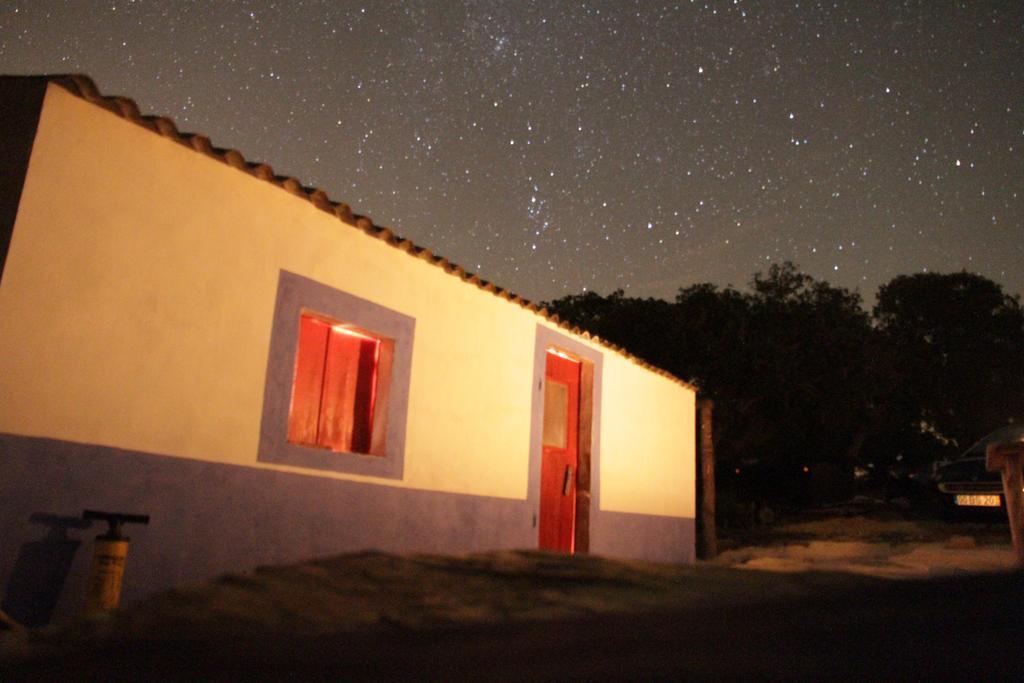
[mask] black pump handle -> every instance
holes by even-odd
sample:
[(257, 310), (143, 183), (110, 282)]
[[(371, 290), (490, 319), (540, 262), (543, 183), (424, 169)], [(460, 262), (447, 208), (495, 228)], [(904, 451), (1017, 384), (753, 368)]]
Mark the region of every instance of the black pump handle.
[(148, 525), (150, 519), (150, 515), (116, 513), (85, 509), (82, 514), (83, 519), (90, 520), (102, 520), (108, 522), (108, 532), (102, 538), (113, 540), (119, 540), (123, 538), (121, 531), (123, 525), (128, 523)]

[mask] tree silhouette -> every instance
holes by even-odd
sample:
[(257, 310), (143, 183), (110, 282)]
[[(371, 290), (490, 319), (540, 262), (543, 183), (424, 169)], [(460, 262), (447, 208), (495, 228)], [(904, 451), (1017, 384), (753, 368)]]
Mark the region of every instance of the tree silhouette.
[(898, 277), (880, 288), (874, 312), (879, 328), (898, 357), (899, 377), (905, 402), (917, 408), (910, 416), (937, 438), (950, 441), (963, 448), (987, 433), (1009, 422), (1024, 420), (1024, 316), (1018, 299), (1005, 294), (1000, 285), (979, 275), (962, 272), (949, 274), (926, 273)]
[(899, 459), (908, 464), (936, 458), (945, 449), (962, 446), (1010, 420), (1024, 421), (1024, 324), (1018, 299), (1005, 295), (997, 283), (972, 274), (899, 276), (880, 289), (873, 320), (863, 308), (859, 294), (812, 278), (787, 261), (754, 275), (747, 292), (703, 283), (680, 289), (674, 302), (626, 297), (621, 289), (605, 297), (592, 292), (570, 296), (545, 304), (552, 312), (699, 386), (702, 394), (716, 401), (714, 436), (718, 461), (726, 473), (756, 463), (772, 472), (758, 496), (797, 497), (795, 482), (809, 463), (828, 463), (848, 471), (854, 464), (872, 462), (879, 470)]

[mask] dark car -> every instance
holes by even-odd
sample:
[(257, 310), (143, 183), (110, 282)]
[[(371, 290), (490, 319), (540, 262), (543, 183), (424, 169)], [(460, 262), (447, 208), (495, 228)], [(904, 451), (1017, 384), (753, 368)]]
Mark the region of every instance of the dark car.
[(988, 445), (996, 443), (1013, 443), (1024, 442), (1024, 424), (1008, 426), (992, 432), (969, 448), (957, 459), (939, 467), (936, 474), (937, 487), (948, 510), (972, 510), (976, 511), (1006, 509), (1000, 472), (989, 472), (986, 468), (986, 449)]

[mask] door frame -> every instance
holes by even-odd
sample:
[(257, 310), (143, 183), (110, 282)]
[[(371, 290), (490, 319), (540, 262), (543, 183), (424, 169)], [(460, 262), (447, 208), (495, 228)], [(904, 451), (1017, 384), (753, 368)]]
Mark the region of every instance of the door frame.
[(592, 520), (598, 508), (599, 476), (600, 389), (601, 385), (602, 353), (570, 337), (539, 324), (536, 331), (533, 371), (528, 503), (532, 513), (534, 541), (539, 545), (538, 532), (540, 497), (540, 476), (542, 456), (544, 378), (548, 348), (554, 348), (567, 354), (580, 361), (580, 392), (574, 545), (576, 553), (589, 553)]

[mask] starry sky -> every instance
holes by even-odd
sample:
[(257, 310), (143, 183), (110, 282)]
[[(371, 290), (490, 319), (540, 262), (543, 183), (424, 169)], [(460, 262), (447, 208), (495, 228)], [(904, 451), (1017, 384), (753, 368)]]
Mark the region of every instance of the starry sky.
[(753, 273), (790, 259), (817, 278), (860, 291), (870, 305), (877, 287), (899, 274), (967, 269), (994, 279), (1013, 295), (1024, 291), (1024, 8), (1020, 1), (796, 2), (742, 0), (659, 2), (455, 1), (425, 2), (269, 1), (231, 2), (6, 0), (0, 7), (0, 73), (26, 74), (84, 72), (94, 77), (103, 93), (133, 97), (143, 112), (171, 116), (183, 131), (199, 132), (347, 203), (376, 222), (523, 296), (539, 301), (586, 290), (672, 298), (679, 287), (703, 281), (745, 287)]

